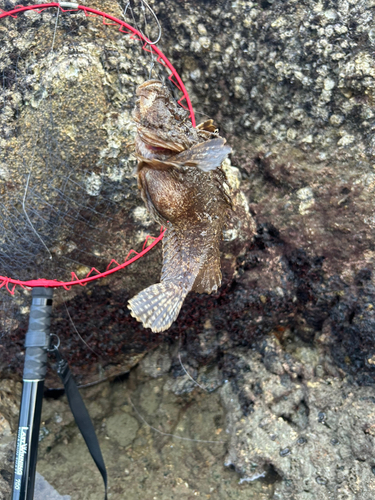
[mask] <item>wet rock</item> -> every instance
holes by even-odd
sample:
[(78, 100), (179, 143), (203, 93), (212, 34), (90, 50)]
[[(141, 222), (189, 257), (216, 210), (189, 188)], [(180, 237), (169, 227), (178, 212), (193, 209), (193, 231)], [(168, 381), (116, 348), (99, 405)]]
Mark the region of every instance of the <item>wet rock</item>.
[[(109, 493), (117, 500), (126, 496), (139, 497), (157, 496), (166, 500), (173, 495), (184, 498), (207, 495), (213, 495), (222, 500), (232, 495), (244, 500), (252, 495), (259, 500), (268, 500), (272, 491), (272, 485), (245, 482), (239, 486), (240, 477), (236, 472), (224, 466), (225, 446), (227, 438), (224, 425), (224, 414), (217, 391), (208, 394), (200, 389), (181, 395), (175, 395), (169, 384), (173, 374), (155, 378), (147, 376), (140, 367), (132, 370), (129, 376), (114, 383), (105, 382), (100, 385), (82, 390), (83, 397), (92, 415), (108, 471), (110, 488)], [(93, 497), (101, 495), (102, 489), (101, 478), (95, 469), (77, 429), (62, 418), (59, 429), (51, 431), (56, 436), (53, 445), (44, 440), (40, 442), (38, 467), (43, 475), (61, 494), (70, 495), (72, 500), (82, 498), (82, 491)], [(68, 408), (65, 398), (57, 400), (50, 399), (45, 402), (42, 420), (46, 421), (50, 415), (65, 415), (61, 406)], [(92, 414), (92, 402), (100, 403), (102, 411)]]
[(161, 345), (154, 351), (150, 353), (141, 361), (140, 365), (143, 371), (148, 375), (154, 378), (157, 378), (166, 374), (171, 369), (172, 361), (169, 353), (169, 349), (168, 345)]
[[(106, 430), (109, 438), (116, 440), (120, 446), (125, 447), (132, 443), (137, 432), (139, 427), (137, 421), (129, 415), (125, 413), (119, 413), (110, 416), (106, 421)], [(121, 433), (119, 433), (119, 429), (122, 429)]]
[[(231, 464), (246, 478), (266, 476), (274, 469), (279, 475), (272, 498), (319, 498), (328, 499), (334, 495), (345, 495), (350, 491), (362, 498), (369, 496), (374, 481), (371, 475), (371, 458), (375, 444), (370, 431), (373, 424), (374, 412), (370, 402), (374, 398), (373, 389), (353, 387), (347, 380), (323, 376), (307, 381), (303, 379), (296, 380), (272, 373), (262, 362), (260, 354), (237, 349), (239, 365), (246, 363), (253, 369), (242, 373), (241, 379), (237, 379), (238, 388), (234, 383), (227, 383), (220, 392), (227, 415), (228, 431), (231, 437), (226, 464)], [(252, 392), (252, 414), (247, 416), (240, 403), (244, 387), (248, 390), (257, 385), (261, 386), (261, 391)], [(280, 360), (285, 359), (285, 354), (280, 356)]]

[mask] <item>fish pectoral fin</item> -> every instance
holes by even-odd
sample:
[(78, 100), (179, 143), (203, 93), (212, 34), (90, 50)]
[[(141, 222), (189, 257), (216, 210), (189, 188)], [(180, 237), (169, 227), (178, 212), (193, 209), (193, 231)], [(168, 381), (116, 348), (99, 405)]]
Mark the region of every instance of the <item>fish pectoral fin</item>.
[(173, 158), (173, 163), (182, 166), (195, 167), (205, 172), (211, 171), (221, 166), (222, 163), (232, 150), (230, 146), (225, 145), (225, 139), (221, 138), (218, 138), (210, 140), (198, 144), (184, 151)]
[(138, 155), (137, 158), (142, 165), (145, 165), (156, 170), (161, 170), (166, 171), (174, 168), (180, 170), (185, 167), (194, 167), (206, 172), (214, 170), (221, 166), (222, 163), (232, 150), (230, 146), (225, 145), (225, 139), (221, 138), (216, 138), (198, 144), (180, 153), (165, 160), (159, 160), (155, 158), (148, 159)]

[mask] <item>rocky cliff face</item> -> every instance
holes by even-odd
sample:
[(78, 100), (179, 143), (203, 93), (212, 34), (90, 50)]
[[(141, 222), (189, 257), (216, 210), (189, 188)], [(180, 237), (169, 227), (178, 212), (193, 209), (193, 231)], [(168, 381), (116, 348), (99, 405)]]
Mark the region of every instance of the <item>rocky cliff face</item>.
[[(56, 295), (54, 327), (77, 376), (83, 383), (126, 371), (147, 351), (180, 338), (182, 358), (197, 375), (203, 366), (216, 366), (223, 407), (227, 413), (230, 438), (227, 461), (249, 481), (258, 474), (274, 480), (272, 499), (369, 498), (373, 482), (373, 391), (375, 359), (374, 274), (375, 190), (374, 95), (374, 1), (285, 2), (257, 1), (184, 2), (177, 0), (152, 4), (164, 30), (160, 47), (182, 76), (199, 121), (212, 116), (234, 150), (228, 170), (238, 207), (229, 221), (222, 246), (223, 287), (211, 296), (190, 294), (174, 327), (161, 337), (144, 330), (129, 315), (125, 304), (131, 295), (157, 280), (162, 258), (159, 248), (123, 274), (82, 289)], [(80, 20), (72, 14), (64, 19), (52, 60), (42, 42), (24, 34), (20, 20), (0, 31), (5, 48), (1, 57), (1, 72), (14, 82), (16, 55), (32, 70), (15, 96), (10, 84), (2, 119), (2, 147), (9, 148), (12, 160), (0, 170), (0, 179), (7, 177), (4, 170), (29, 154), (22, 148), (26, 136), (32, 146), (33, 120), (48, 102), (56, 110), (65, 105), (66, 112), (55, 125), (66, 155), (81, 137), (82, 159), (70, 155), (73, 167), (85, 165), (89, 194), (100, 199), (96, 186), (108, 186), (115, 239), (111, 249), (121, 253), (123, 227), (130, 248), (138, 246), (149, 231), (158, 233), (145, 212), (131, 174), (132, 159), (126, 146), (132, 132), (130, 117), (135, 85), (148, 77), (149, 60), (140, 58), (136, 48), (88, 20)], [(14, 310), (12, 327), (4, 315), (9, 332), (2, 337), (1, 365), (3, 376), (19, 374), (22, 364), (21, 348), (29, 296), (22, 290), (10, 304)], [(107, 2), (92, 5), (120, 17), (121, 7)], [(172, 355), (170, 374), (178, 379), (185, 375)], [(99, 356), (95, 356), (77, 337), (70, 316), (80, 334)], [(77, 106), (73, 98), (90, 94), (87, 106)], [(59, 251), (68, 255), (73, 246), (65, 245)], [(64, 97), (73, 84), (75, 89), (68, 101)], [(109, 257), (98, 253), (98, 265)], [(88, 123), (90, 134), (84, 134), (82, 127)], [(54, 23), (46, 13), (43, 23)], [(79, 230), (70, 239), (79, 242)], [(50, 98), (40, 92), (41, 82)], [(50, 387), (57, 383), (51, 376)], [(28, 171), (26, 162), (22, 180)]]
[[(174, 54), (179, 54), (179, 66), (198, 109), (207, 113), (213, 102), (217, 102), (217, 119), (235, 149), (233, 163), (241, 169), (242, 188), (257, 226), (257, 233), (237, 262), (233, 291), (248, 325), (256, 318), (261, 326), (267, 317), (273, 317), (273, 326), (293, 323), (293, 330), (312, 340), (317, 330), (341, 339), (335, 350), (336, 360), (346, 369), (357, 371), (360, 366), (372, 378), (366, 367), (371, 343), (372, 322), (374, 207), (375, 175), (373, 165), (373, 75), (372, 2), (337, 2), (247, 2), (223, 3), (212, 9), (209, 4), (177, 4), (169, 15), (171, 20), (166, 37)], [(165, 16), (168, 10), (160, 3), (159, 12)], [(359, 360), (359, 345), (363, 346), (363, 358)], [(344, 361), (345, 356), (352, 357), (352, 362)]]

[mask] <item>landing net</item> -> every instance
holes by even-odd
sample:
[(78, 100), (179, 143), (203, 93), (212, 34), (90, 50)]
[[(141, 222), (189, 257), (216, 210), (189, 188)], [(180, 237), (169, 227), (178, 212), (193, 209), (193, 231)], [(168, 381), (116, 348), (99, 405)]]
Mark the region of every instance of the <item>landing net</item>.
[[(177, 99), (195, 125), (194, 115), (187, 91), (173, 66), (159, 49), (138, 30), (116, 17), (89, 7), (66, 2), (27, 6), (18, 6), (7, 12), (0, 10), (0, 129), (0, 287), (13, 294), (16, 287), (59, 286), (66, 288), (78, 284), (82, 285), (118, 271), (141, 257), (162, 239), (164, 231), (151, 238), (146, 232), (151, 223), (140, 201), (133, 172), (136, 162), (132, 152), (134, 129), (131, 113), (135, 103), (135, 87), (150, 77), (161, 78), (174, 84)], [(134, 229), (138, 219), (142, 229)]]

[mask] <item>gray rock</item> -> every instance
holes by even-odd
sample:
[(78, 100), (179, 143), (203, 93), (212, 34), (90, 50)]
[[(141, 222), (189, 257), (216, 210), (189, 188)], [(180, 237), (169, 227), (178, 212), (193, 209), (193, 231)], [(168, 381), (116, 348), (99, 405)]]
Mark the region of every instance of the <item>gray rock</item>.
[(172, 361), (169, 353), (169, 349), (167, 345), (162, 345), (155, 350), (150, 353), (141, 361), (140, 365), (143, 371), (148, 375), (154, 378), (157, 378), (166, 374), (171, 369)]
[[(279, 477), (275, 484), (273, 499), (290, 498), (307, 499), (320, 498), (324, 499), (352, 497), (357, 499), (368, 498), (375, 483), (372, 464), (375, 442), (372, 430), (374, 415), (372, 406), (375, 395), (373, 388), (355, 388), (344, 379), (333, 378), (326, 375), (322, 378), (317, 377), (308, 381), (275, 374), (266, 367), (258, 353), (250, 353), (244, 349), (236, 351), (238, 371), (235, 379), (228, 382), (220, 391), (227, 414), (227, 428), (231, 438), (225, 465), (233, 465), (245, 480), (274, 475), (275, 470)], [(244, 363), (252, 368), (248, 371), (240, 370)], [(280, 363), (286, 357), (280, 354)]]
[(117, 442), (120, 446), (125, 447), (132, 443), (136, 436), (139, 426), (137, 421), (132, 417), (126, 413), (116, 413), (108, 418), (106, 422), (106, 426), (107, 432), (109, 437)]
[(34, 500), (46, 500), (48, 497), (48, 500), (71, 500), (71, 496), (67, 495), (61, 495), (46, 481), (42, 475), (37, 472), (36, 475), (35, 481)]

